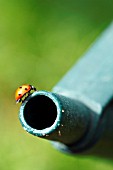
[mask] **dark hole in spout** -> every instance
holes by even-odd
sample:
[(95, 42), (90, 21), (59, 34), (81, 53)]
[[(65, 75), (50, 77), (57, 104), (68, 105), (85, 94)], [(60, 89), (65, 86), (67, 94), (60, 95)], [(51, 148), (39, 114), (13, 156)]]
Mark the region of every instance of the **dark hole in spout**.
[(38, 95), (40, 96), (36, 96), (30, 99), (29, 100), (26, 105), (24, 111), (24, 117), (27, 124), (33, 128), (38, 130), (42, 130), (49, 127), (53, 125), (56, 119), (57, 115), (57, 109), (55, 104), (49, 97), (42, 95)]

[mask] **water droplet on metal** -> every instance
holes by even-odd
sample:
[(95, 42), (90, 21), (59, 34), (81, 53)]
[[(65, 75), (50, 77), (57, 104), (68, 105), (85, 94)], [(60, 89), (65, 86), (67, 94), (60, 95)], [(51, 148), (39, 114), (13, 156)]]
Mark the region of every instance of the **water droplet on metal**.
[(61, 135), (61, 131), (59, 129), (58, 133), (60, 137)]
[(46, 134), (46, 136), (50, 136), (48, 135)]

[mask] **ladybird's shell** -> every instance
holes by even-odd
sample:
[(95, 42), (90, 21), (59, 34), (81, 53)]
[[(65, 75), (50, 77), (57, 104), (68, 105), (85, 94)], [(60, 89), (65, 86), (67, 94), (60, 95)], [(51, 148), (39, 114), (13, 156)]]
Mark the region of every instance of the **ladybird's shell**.
[(18, 88), (17, 89), (15, 93), (15, 98), (16, 102), (20, 102), (18, 101), (21, 100), (26, 93), (31, 92), (29, 91), (33, 88), (32, 87), (31, 85), (23, 85)]

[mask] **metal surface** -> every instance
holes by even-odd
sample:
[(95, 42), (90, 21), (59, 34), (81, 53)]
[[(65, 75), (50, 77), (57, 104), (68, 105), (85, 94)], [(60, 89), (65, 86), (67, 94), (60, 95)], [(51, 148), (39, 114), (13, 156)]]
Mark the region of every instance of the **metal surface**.
[(81, 153), (111, 157), (113, 156), (113, 122), (113, 115), (112, 117), (113, 103), (112, 101), (113, 97), (113, 24), (111, 24), (108, 29), (104, 32), (102, 34), (83, 57), (80, 60), (61, 80), (53, 89), (53, 93), (44, 91), (35, 92), (29, 97), (25, 101), (21, 106), (19, 115), (20, 121), (24, 129), (30, 133), (37, 136), (54, 141), (53, 144), (56, 148), (62, 151), (69, 153)]
[(54, 93), (43, 91), (37, 91), (32, 94), (21, 106), (20, 119), (25, 130), (34, 135), (52, 140), (61, 142), (68, 145), (72, 144), (81, 140), (87, 132), (89, 128), (89, 125), (91, 128), (92, 124), (90, 122), (90, 118), (91, 114), (90, 110), (83, 105), (79, 102), (63, 96)]
[(96, 41), (84, 55), (77, 64), (75, 64), (72, 68), (61, 80), (53, 89), (54, 93), (59, 93), (66, 96), (79, 100), (96, 112), (99, 114), (101, 113), (103, 109), (111, 99), (113, 96), (113, 24), (111, 24), (101, 35)]

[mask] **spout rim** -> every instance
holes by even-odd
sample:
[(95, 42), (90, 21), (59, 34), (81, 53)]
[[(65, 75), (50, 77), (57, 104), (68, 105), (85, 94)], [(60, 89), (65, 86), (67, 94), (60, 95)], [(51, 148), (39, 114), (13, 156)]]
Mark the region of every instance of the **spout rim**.
[[(34, 135), (37, 136), (42, 137), (46, 135), (49, 135), (51, 133), (60, 126), (61, 121), (62, 109), (63, 111), (62, 106), (59, 100), (58, 99), (53, 93), (42, 90), (40, 91), (36, 91), (29, 96), (22, 104), (20, 108), (19, 117), (21, 124), (24, 129), (25, 130), (29, 133)], [(39, 95), (45, 96), (52, 100), (56, 106), (57, 116), (52, 126), (46, 128), (41, 130), (38, 130), (29, 126), (24, 117), (24, 110), (26, 106), (27, 103), (33, 98), (37, 96), (41, 96)]]

